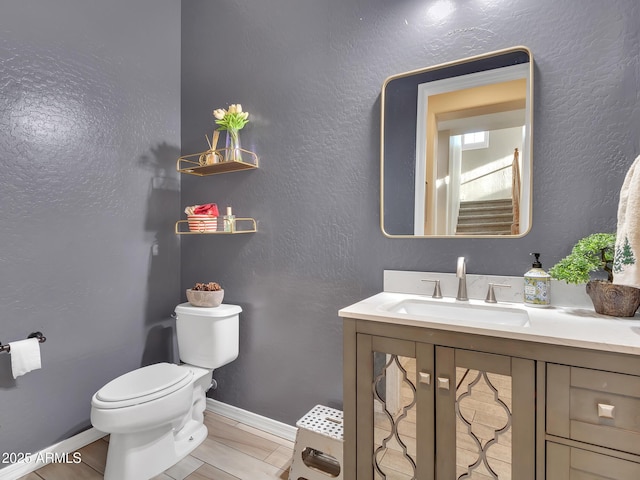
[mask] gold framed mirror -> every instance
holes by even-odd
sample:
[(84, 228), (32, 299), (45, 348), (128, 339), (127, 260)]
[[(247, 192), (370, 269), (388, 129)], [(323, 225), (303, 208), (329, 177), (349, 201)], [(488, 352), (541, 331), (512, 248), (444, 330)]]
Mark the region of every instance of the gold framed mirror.
[(391, 76), (383, 84), (381, 98), (381, 227), (387, 237), (448, 237), (511, 238), (524, 236), (530, 230), (532, 214), (533, 58), (528, 48), (519, 46)]

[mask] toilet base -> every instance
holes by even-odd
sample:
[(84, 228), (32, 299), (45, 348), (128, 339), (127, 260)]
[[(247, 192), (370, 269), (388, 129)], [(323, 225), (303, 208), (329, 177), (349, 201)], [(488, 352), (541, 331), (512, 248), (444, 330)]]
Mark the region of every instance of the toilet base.
[(178, 462), (190, 453), (206, 439), (208, 433), (206, 425), (191, 421), (176, 434), (170, 426), (133, 434), (111, 434), (110, 438), (104, 477), (105, 480), (146, 480), (158, 475)]
[(206, 439), (208, 435), (208, 428), (203, 424), (191, 419), (179, 433), (175, 435), (175, 448), (178, 458), (177, 462), (188, 455)]

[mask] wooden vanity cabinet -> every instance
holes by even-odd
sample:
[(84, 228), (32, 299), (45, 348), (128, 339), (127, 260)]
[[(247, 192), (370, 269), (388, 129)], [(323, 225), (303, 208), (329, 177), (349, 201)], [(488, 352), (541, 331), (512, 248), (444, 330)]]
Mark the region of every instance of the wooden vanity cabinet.
[[(344, 318), (344, 478), (355, 480), (392, 479), (447, 480), (468, 479), (531, 480), (640, 480), (640, 360), (639, 356), (485, 336), (360, 319)], [(493, 426), (498, 431), (504, 418), (510, 417), (510, 424), (493, 445), (486, 448), (493, 433), (465, 424), (460, 415), (467, 418), (501, 417)], [(486, 462), (494, 473), (476, 469), (466, 472), (468, 465)], [(481, 383), (488, 384), (472, 402), (464, 393), (468, 390), (475, 391)], [(468, 433), (469, 429), (480, 438), (484, 454)]]
[(547, 463), (546, 480), (640, 480), (640, 464), (635, 461), (626, 460), (619, 458), (585, 449), (547, 441), (546, 451)]
[(550, 438), (547, 443), (547, 480), (574, 479), (601, 479), (640, 480), (640, 380), (638, 376), (558, 364), (547, 364), (546, 432)]
[(406, 479), (451, 480), (459, 478), (535, 480), (535, 361), (506, 355), (470, 350), (467, 336), (458, 337), (441, 331), (428, 341), (434, 332), (408, 327), (401, 328), (345, 319), (345, 381), (345, 432), (344, 479)]

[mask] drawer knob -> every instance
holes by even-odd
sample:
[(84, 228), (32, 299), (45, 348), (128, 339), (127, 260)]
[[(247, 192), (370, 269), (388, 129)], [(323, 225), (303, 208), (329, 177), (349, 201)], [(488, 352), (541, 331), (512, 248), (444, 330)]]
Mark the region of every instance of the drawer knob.
[(614, 413), (615, 407), (614, 405), (610, 405), (598, 403), (597, 408), (598, 406), (598, 416), (602, 418), (606, 418), (613, 419), (614, 417)]
[(430, 385), (431, 383), (431, 374), (426, 372), (419, 372), (419, 383), (427, 385)]
[(439, 390), (440, 389), (445, 390), (449, 390), (450, 386), (450, 383), (449, 378), (443, 377), (438, 377), (437, 382)]

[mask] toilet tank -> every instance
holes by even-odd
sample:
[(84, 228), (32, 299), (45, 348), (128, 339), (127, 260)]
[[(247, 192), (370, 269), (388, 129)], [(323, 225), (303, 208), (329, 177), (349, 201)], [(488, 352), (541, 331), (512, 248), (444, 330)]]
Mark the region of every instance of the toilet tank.
[(204, 368), (214, 369), (229, 363), (237, 358), (239, 350), (239, 314), (242, 310), (240, 306), (223, 304), (217, 307), (195, 307), (188, 303), (182, 303), (175, 308), (176, 318), (176, 329), (180, 359), (184, 363)]

